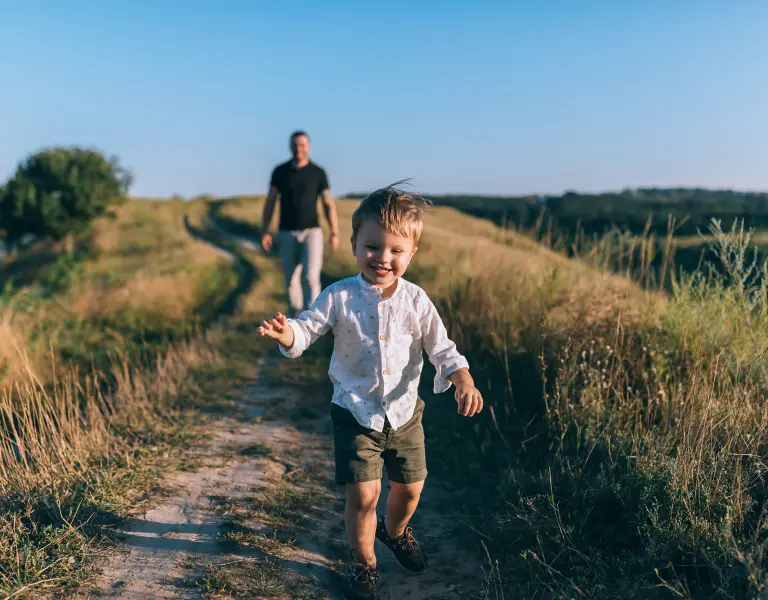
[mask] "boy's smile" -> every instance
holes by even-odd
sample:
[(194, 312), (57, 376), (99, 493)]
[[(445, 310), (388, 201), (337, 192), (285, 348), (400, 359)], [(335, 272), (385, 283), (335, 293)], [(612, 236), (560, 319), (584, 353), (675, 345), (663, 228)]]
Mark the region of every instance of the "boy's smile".
[(413, 238), (386, 231), (375, 219), (366, 219), (361, 225), (356, 238), (352, 240), (352, 247), (357, 260), (357, 265), (366, 280), (370, 283), (386, 289), (405, 273), (410, 262), (416, 250)]

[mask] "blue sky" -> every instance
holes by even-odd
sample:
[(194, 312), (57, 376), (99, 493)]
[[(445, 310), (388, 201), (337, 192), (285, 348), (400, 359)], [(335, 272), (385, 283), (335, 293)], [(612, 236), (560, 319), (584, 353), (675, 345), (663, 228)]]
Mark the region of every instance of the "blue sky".
[(423, 193), (468, 192), (498, 194), (557, 193), (566, 189), (602, 190), (651, 185), (676, 185), (768, 190), (768, 6), (764, 0), (582, 0), (476, 1), (390, 0), (386, 2), (215, 0), (28, 0), (3, 3), (0, 12), (0, 179), (10, 175), (21, 158), (41, 147), (60, 144), (94, 146), (118, 155), (135, 174), (134, 195), (264, 193), (272, 166), (288, 158), (288, 135), (295, 128), (307, 129), (313, 140), (312, 158), (327, 169), (335, 193), (365, 190), (410, 176)]

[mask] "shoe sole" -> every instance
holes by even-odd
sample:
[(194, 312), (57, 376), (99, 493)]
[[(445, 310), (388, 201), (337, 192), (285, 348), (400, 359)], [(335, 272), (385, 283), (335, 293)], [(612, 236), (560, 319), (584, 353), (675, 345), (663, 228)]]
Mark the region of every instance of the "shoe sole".
[(400, 563), (400, 562), (394, 554), (394, 553), (383, 541), (376, 537), (375, 539), (391, 553), (396, 563), (405, 573), (416, 576), (420, 575), (424, 573), (428, 570), (428, 566), (422, 570), (418, 571), (414, 571), (409, 569)]

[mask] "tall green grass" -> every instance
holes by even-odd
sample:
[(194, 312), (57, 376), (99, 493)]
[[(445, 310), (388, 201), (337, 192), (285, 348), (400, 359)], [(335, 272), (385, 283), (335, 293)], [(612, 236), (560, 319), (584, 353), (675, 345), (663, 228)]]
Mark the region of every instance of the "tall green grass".
[[(481, 533), (491, 557), (497, 562), (490, 592), (498, 597), (591, 598), (757, 598), (766, 588), (765, 459), (768, 439), (764, 355), (768, 347), (768, 290), (762, 274), (768, 266), (749, 261), (748, 235), (738, 230), (727, 235), (715, 227), (713, 249), (724, 267), (674, 278), (671, 298), (647, 313), (630, 314), (621, 303), (598, 312), (590, 302), (570, 295), (567, 318), (557, 300), (562, 290), (556, 280), (484, 275), (456, 283), (440, 304), (452, 332), (480, 372), (488, 374), (483, 385), (493, 413), (485, 427), (462, 424), (450, 435), (443, 435), (439, 454), (444, 468), (468, 490), (461, 502), (466, 522)], [(461, 439), (461, 454), (453, 450)]]

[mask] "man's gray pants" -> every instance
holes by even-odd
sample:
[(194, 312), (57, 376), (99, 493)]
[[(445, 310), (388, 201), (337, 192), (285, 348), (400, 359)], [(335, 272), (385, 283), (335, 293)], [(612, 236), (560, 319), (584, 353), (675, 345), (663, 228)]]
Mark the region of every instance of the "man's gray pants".
[(321, 281), (320, 277), (323, 257), (323, 233), (320, 227), (292, 231), (282, 230), (278, 232), (278, 251), (281, 258), (291, 316), (295, 317), (303, 310), (308, 309), (321, 292)]

